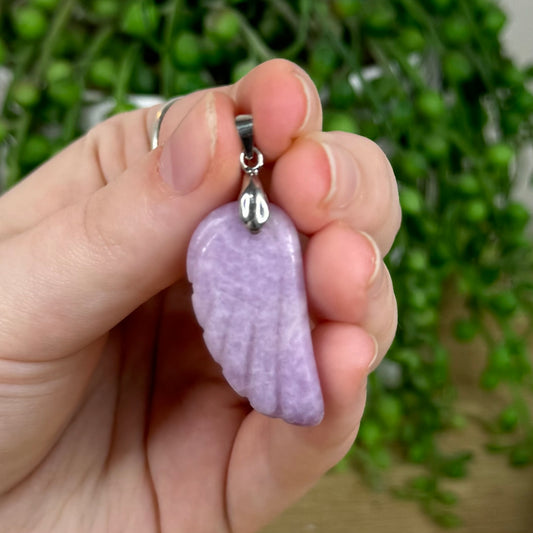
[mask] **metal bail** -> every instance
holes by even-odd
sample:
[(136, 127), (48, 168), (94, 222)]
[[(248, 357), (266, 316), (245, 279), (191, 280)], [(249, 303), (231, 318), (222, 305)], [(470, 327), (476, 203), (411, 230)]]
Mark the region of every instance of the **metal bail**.
[(251, 115), (238, 115), (235, 120), (236, 126), (243, 145), (244, 149), (240, 156), (240, 162), (244, 172), (243, 177), (243, 186), (239, 200), (239, 212), (241, 220), (252, 233), (258, 233), (269, 218), (270, 211), (267, 198), (263, 190), (258, 177), (259, 170), (263, 164), (263, 155), (253, 144), (253, 120)]
[(250, 160), (254, 157), (253, 144), (253, 119), (251, 115), (240, 115), (235, 118), (237, 130), (243, 144), (245, 159)]

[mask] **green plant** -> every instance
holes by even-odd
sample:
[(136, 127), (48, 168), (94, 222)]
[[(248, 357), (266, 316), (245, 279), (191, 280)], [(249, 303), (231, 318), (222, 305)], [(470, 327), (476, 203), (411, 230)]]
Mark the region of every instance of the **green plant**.
[[(324, 128), (358, 132), (378, 141), (389, 154), (399, 181), (404, 223), (388, 261), (397, 292), (401, 325), (389, 356), (396, 373), (394, 380), (379, 371), (370, 378), (368, 406), (357, 443), (349, 456), (372, 480), (398, 458), (423, 466), (425, 473), (395, 491), (399, 496), (417, 500), (438, 522), (451, 527), (459, 519), (450, 509), (456, 497), (441, 488), (441, 479), (466, 476), (470, 452), (448, 455), (439, 448), (438, 434), (469, 422), (456, 411), (455, 390), (449, 374), (450, 357), (443, 338), (452, 333), (461, 343), (481, 338), (487, 347), (487, 362), (479, 382), (484, 389), (505, 388), (512, 398), (496, 420), (484, 421), (490, 436), (489, 449), (507, 453), (511, 464), (521, 465), (533, 462), (533, 432), (528, 405), (532, 383), (531, 363), (524, 333), (530, 328), (533, 315), (533, 248), (526, 235), (529, 211), (512, 197), (515, 154), (532, 136), (533, 96), (525, 85), (533, 76), (533, 69), (521, 70), (503, 54), (499, 38), (506, 16), (493, 0), (378, 0), (366, 3), (360, 0), (269, 0), (262, 2), (239, 0), (185, 1), (119, 0), (31, 0), (0, 4), (0, 61), (13, 75), (0, 120), (0, 142), (5, 149), (4, 183), (8, 187), (81, 133), (79, 116), (88, 94), (101, 100), (112, 98), (115, 112), (131, 108), (129, 94), (158, 93), (166, 97), (236, 80), (261, 61), (278, 56), (299, 62), (312, 76), (324, 99)], [(452, 291), (464, 301), (464, 312), (451, 331), (442, 331), (440, 323), (444, 291)], [(377, 77), (363, 74), (368, 66), (380, 68)]]

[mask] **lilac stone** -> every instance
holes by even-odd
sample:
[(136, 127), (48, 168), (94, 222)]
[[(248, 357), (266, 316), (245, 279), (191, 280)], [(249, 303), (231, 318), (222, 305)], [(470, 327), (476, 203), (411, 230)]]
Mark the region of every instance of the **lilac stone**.
[(238, 203), (234, 202), (218, 208), (202, 221), (194, 233), (189, 246), (187, 261), (188, 276), (193, 286), (193, 306), (198, 320), (204, 331), (204, 341), (214, 359), (221, 365), (225, 378), (237, 393), (247, 398), (254, 409), (268, 416), (281, 418), (290, 423), (301, 425), (316, 425), (323, 419), (324, 406), (312, 346), (298, 233), (288, 216), (278, 206), (270, 205), (270, 217), (259, 233), (253, 235), (240, 220)]

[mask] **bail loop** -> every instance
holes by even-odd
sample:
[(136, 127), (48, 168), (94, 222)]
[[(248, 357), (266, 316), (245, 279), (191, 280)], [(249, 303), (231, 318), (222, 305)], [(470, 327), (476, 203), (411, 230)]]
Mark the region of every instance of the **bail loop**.
[[(244, 151), (241, 154), (240, 158), (241, 168), (248, 174), (252, 174), (257, 175), (258, 171), (263, 165), (263, 156), (261, 152), (255, 147), (253, 147), (252, 156), (253, 157), (247, 158)], [(250, 165), (248, 162), (254, 163)]]

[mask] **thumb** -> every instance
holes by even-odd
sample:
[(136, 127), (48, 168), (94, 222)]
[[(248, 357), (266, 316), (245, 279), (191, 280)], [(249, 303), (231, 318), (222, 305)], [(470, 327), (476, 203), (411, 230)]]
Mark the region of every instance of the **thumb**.
[(236, 194), (238, 186), (238, 165), (239, 141), (234, 125), (233, 101), (226, 95), (210, 91), (194, 105), (162, 147), (151, 152), (117, 178), (88, 197), (50, 216), (33, 228), (2, 243), (0, 249), (0, 334), (3, 348), (2, 358), (39, 361), (56, 359), (86, 346), (107, 331), (146, 300), (184, 275), (186, 249), (191, 235), (198, 222), (211, 210)]

